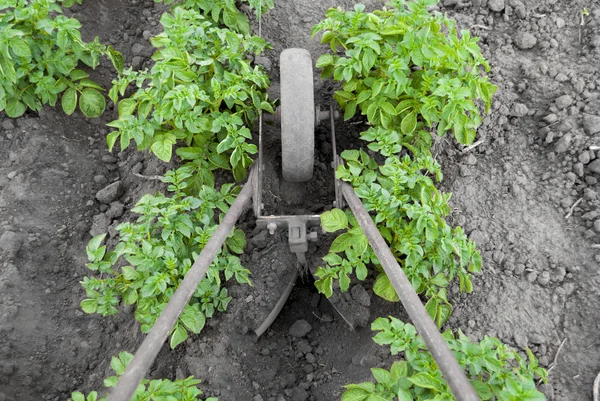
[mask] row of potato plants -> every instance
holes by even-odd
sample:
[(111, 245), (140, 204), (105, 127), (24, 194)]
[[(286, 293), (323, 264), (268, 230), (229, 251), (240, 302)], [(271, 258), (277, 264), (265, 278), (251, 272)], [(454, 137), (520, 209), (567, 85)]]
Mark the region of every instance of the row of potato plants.
[[(148, 332), (234, 200), (240, 189), (233, 184), (223, 184), (215, 190), (214, 169), (229, 170), (236, 181), (244, 180), (257, 148), (251, 142), (251, 126), (260, 111), (274, 112), (266, 92), (270, 81), (261, 66), (253, 66), (250, 60), (270, 46), (262, 38), (250, 35), (249, 21), (232, 0), (207, 1), (192, 0), (176, 3), (160, 19), (164, 31), (150, 41), (155, 48), (153, 68), (140, 71), (125, 68), (123, 56), (110, 46), (103, 45), (97, 37), (89, 44), (82, 40), (79, 21), (64, 16), (62, 7), (69, 7), (82, 0), (5, 0), (0, 3), (0, 109), (15, 119), (30, 109), (38, 112), (44, 104), (55, 105), (59, 100), (65, 113), (70, 115), (78, 108), (87, 117), (100, 117), (107, 107), (103, 87), (89, 78), (89, 74), (78, 67), (80, 62), (92, 68), (97, 67), (102, 56), (109, 58), (118, 74), (108, 95), (118, 109), (118, 119), (107, 124), (116, 129), (107, 136), (110, 151), (118, 141), (122, 151), (134, 141), (138, 150), (148, 149), (166, 163), (176, 154), (182, 166), (165, 174), (163, 181), (168, 184), (169, 196), (160, 193), (143, 196), (132, 211), (141, 216), (134, 222), (121, 223), (116, 229), (118, 235), (114, 246), (103, 245), (106, 234), (94, 237), (87, 246), (88, 268), (101, 275), (84, 278), (82, 283), (88, 297), (80, 303), (85, 313), (117, 314), (119, 305), (135, 304), (135, 318), (140, 322), (142, 332)], [(215, 311), (225, 311), (231, 298), (223, 285), (228, 279), (251, 285), (249, 271), (241, 265), (238, 255), (243, 252), (246, 242), (244, 232), (235, 228), (172, 331), (170, 343), (173, 348), (187, 339), (189, 332), (199, 333)], [(191, 377), (184, 380), (144, 380), (133, 399), (200, 399), (199, 381)], [(113, 387), (131, 359), (131, 354), (122, 353), (110, 363), (117, 375), (105, 380), (105, 387)], [(249, 5), (258, 18), (273, 5), (272, 0), (248, 0)], [(76, 391), (71, 397), (74, 401), (97, 401), (98, 393), (94, 391), (86, 395)]]
[[(344, 150), (341, 155), (344, 163), (336, 170), (336, 177), (352, 185), (417, 293), (426, 298), (425, 308), (440, 328), (452, 313), (447, 287), (458, 278), (460, 292), (472, 292), (471, 273), (481, 272), (482, 256), (460, 227), (451, 228), (444, 219), (450, 212), (450, 194), (441, 193), (434, 185), (442, 179), (441, 167), (431, 154), (434, 136), (442, 136), (451, 131), (458, 143), (467, 146), (474, 141), (483, 110), (489, 111), (493, 94), (497, 89), (484, 74), (490, 68), (473, 37), (465, 30), (458, 32), (455, 21), (438, 12), (430, 12), (439, 0), (390, 0), (382, 10), (367, 12), (361, 3), (348, 12), (333, 7), (313, 29), (313, 36), (322, 32), (321, 41), (330, 45), (332, 53), (321, 55), (317, 62), (324, 78), (332, 77), (341, 87), (333, 94), (348, 120), (360, 113), (370, 127), (360, 135), (367, 149)], [(375, 381), (347, 385), (341, 401), (432, 400), (455, 400), (448, 385), (414, 326), (391, 317), (375, 319), (371, 328), (379, 332), (373, 340), (380, 345), (390, 345), (392, 355), (403, 353), (403, 360), (394, 362), (390, 369), (371, 368)], [(448, 330), (443, 336), (482, 400), (535, 401), (546, 399), (535, 387), (534, 377), (547, 381), (547, 373), (528, 349), (526, 359), (495, 338), (485, 337), (481, 342), (473, 342), (459, 330), (457, 338)], [(357, 222), (350, 212), (334, 209), (321, 215), (323, 229), (328, 232), (344, 231), (334, 239), (324, 260), (325, 265), (318, 268), (316, 285), (320, 292), (330, 297), (335, 287), (345, 292), (349, 289), (352, 275), (364, 281), (369, 273), (367, 265), (375, 268), (374, 293), (389, 301), (398, 302), (398, 297)]]

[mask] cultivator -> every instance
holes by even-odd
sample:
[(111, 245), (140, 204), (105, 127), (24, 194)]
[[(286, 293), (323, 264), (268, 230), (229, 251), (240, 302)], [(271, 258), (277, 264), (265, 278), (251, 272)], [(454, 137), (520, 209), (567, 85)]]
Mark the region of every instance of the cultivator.
[[(243, 211), (252, 203), (257, 226), (265, 228), (272, 234), (279, 229), (287, 229), (290, 251), (296, 254), (299, 265), (306, 265), (306, 255), (309, 241), (316, 240), (318, 233), (310, 230), (320, 227), (320, 215), (263, 215), (262, 188), (264, 170), (262, 116), (259, 120), (259, 146), (258, 161), (251, 170), (248, 180), (215, 232), (200, 254), (166, 307), (137, 351), (134, 357), (109, 397), (107, 401), (129, 401), (159, 352), (185, 307)], [(341, 161), (337, 154), (334, 119), (338, 116), (332, 106), (324, 112), (314, 106), (312, 62), (309, 52), (303, 49), (286, 49), (280, 55), (281, 81), (281, 105), (273, 119), (281, 126), (282, 160), (282, 175), (285, 180), (300, 182), (309, 180), (313, 177), (314, 161), (314, 128), (320, 122), (328, 120), (330, 124), (333, 154), (332, 166), (334, 173)], [(347, 203), (367, 237), (369, 242), (413, 323), (424, 340), (457, 400), (464, 401), (480, 400), (478, 396), (453, 355), (365, 208), (350, 185), (335, 178), (335, 197), (334, 206), (341, 208)], [(264, 333), (281, 310), (295, 283), (298, 273), (295, 269), (282, 296), (264, 322), (254, 330), (258, 337)], [(338, 305), (333, 305), (350, 326), (354, 327), (351, 311), (345, 311)]]

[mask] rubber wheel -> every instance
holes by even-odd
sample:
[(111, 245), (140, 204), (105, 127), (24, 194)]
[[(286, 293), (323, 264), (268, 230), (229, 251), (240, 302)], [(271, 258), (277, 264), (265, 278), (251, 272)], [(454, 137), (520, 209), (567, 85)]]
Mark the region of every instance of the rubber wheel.
[(314, 128), (315, 114), (312, 59), (310, 54), (306, 49), (291, 48), (283, 51), (280, 56), (281, 116), (282, 170), (283, 178), (288, 181), (299, 182), (310, 180), (313, 176), (314, 162)]

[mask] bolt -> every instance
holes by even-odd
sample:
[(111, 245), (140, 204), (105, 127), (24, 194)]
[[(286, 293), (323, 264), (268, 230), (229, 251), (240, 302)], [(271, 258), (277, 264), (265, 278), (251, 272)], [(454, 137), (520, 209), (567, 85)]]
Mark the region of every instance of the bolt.
[(267, 228), (270, 234), (272, 235), (274, 234), (276, 229), (277, 229), (277, 224), (273, 222), (267, 224)]

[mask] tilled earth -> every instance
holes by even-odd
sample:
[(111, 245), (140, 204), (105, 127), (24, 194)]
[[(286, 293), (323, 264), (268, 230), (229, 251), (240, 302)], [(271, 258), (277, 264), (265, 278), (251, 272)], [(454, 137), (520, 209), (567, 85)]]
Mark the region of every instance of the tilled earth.
[[(433, 151), (444, 167), (443, 189), (453, 193), (451, 221), (464, 228), (483, 252), (485, 269), (474, 281), (474, 293), (467, 295), (454, 294), (455, 311), (446, 327), (462, 330), (476, 340), (490, 334), (520, 349), (530, 347), (550, 373), (549, 385), (540, 386), (549, 400), (592, 400), (592, 382), (600, 370), (599, 295), (600, 202), (597, 195), (600, 172), (600, 5), (598, 1), (516, 0), (444, 0), (439, 8), (481, 37), (480, 46), (492, 65), (491, 80), (500, 87), (491, 113), (479, 131), (479, 146), (460, 150), (449, 137), (438, 140)], [(149, 178), (171, 168), (135, 150), (108, 154), (104, 138), (114, 111), (110, 108), (102, 119), (88, 120), (77, 113), (69, 118), (57, 109), (47, 108), (15, 120), (2, 118), (0, 133), (0, 396), (0, 400), (66, 400), (72, 391), (102, 390), (102, 379), (110, 374), (109, 359), (123, 349), (134, 353), (142, 338), (130, 309), (112, 318), (83, 315), (78, 306), (85, 293), (78, 283), (87, 273), (84, 248), (92, 233), (111, 231), (117, 223), (135, 218), (128, 212), (142, 194), (163, 189), (160, 183)], [(251, 213), (239, 225), (247, 232), (249, 245), (243, 261), (253, 273), (254, 287), (240, 286), (229, 288), (234, 297), (227, 313), (214, 316), (200, 336), (189, 339), (174, 352), (164, 347), (150, 376), (175, 378), (192, 374), (201, 379), (206, 394), (219, 395), (221, 400), (339, 400), (343, 384), (370, 379), (369, 367), (390, 365), (390, 353), (372, 342), (369, 327), (352, 331), (315, 289), (309, 275), (302, 275), (282, 312), (268, 332), (257, 340), (253, 331), (271, 307), (283, 286), (280, 271), (295, 263), (287, 248), (286, 234), (256, 230)], [(151, 66), (149, 38), (160, 31), (159, 18), (165, 7), (150, 1), (101, 0), (68, 10), (81, 20), (87, 40), (97, 35), (123, 52), (135, 69)], [(278, 53), (287, 47), (309, 48), (315, 59), (325, 49), (310, 37), (310, 30), (330, 6), (352, 7), (352, 1), (280, 0), (262, 22), (262, 34), (275, 48), (259, 61), (270, 70), (277, 93)], [(317, 131), (317, 179), (305, 189), (291, 188), (274, 172), (267, 180), (269, 204), (275, 211), (321, 212), (327, 205), (331, 179), (326, 172), (332, 146), (325, 131)], [(402, 308), (371, 296), (372, 279), (353, 287), (348, 296), (370, 319), (391, 314), (404, 317)], [(337, 131), (341, 144), (358, 145), (356, 126), (339, 124)], [(331, 82), (315, 81), (316, 98), (325, 106), (331, 97)], [(327, 237), (311, 245), (309, 263), (315, 264), (327, 248)], [(107, 86), (114, 75), (110, 69), (99, 69), (94, 77)], [(105, 190), (100, 202), (95, 194), (110, 185), (113, 190)], [(367, 1), (368, 8), (380, 5), (376, 1)]]

